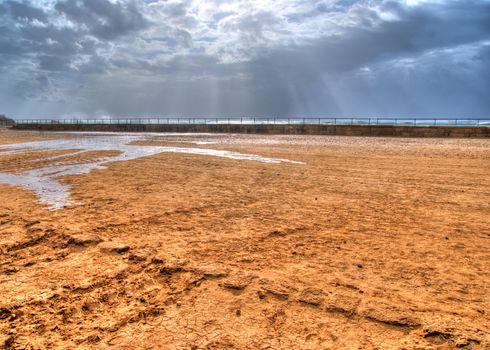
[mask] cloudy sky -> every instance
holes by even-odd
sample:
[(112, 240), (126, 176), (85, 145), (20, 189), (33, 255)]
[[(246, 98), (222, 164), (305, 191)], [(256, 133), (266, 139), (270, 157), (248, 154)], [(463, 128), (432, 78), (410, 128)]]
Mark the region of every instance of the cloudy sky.
[(490, 116), (490, 0), (205, 0), (0, 0), (0, 112), (13, 117), (208, 116), (228, 117), (241, 116)]

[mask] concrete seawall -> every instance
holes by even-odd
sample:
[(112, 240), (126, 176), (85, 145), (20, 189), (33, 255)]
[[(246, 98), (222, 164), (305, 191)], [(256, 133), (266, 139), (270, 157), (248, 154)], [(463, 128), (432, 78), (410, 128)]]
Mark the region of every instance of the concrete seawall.
[(151, 132), (206, 133), (236, 133), (259, 134), (328, 135), (357, 136), (382, 136), (405, 137), (441, 137), (464, 138), (490, 138), (490, 127), (460, 126), (412, 126), (370, 125), (319, 125), (297, 124), (293, 125), (267, 124), (263, 125), (217, 124), (104, 124), (21, 124), (13, 126), (13, 129), (22, 130), (55, 131), (74, 131), (123, 132)]

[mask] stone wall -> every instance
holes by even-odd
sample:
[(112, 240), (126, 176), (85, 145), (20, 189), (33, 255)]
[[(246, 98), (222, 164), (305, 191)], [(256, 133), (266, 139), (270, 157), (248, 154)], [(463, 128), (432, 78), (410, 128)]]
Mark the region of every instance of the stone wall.
[(13, 126), (14, 129), (25, 130), (56, 131), (86, 131), (119, 132), (175, 132), (184, 133), (188, 132), (211, 133), (237, 133), (260, 134), (286, 134), (309, 135), (332, 135), (355, 136), (383, 136), (406, 137), (444, 137), (467, 138), (490, 138), (490, 127), (458, 126), (400, 126), (378, 125), (260, 125), (220, 124), (162, 124), (158, 125), (120, 124), (107, 125), (95, 124), (22, 124)]

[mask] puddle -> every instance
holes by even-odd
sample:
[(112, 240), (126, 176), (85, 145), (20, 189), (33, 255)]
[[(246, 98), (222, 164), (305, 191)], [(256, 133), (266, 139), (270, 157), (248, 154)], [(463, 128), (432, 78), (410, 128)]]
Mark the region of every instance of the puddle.
[[(70, 186), (60, 182), (56, 179), (61, 176), (86, 174), (95, 169), (105, 169), (104, 164), (119, 161), (126, 161), (162, 153), (182, 153), (221, 157), (240, 160), (256, 161), (266, 163), (285, 163), (302, 164), (302, 163), (285, 159), (262, 157), (257, 155), (240, 153), (236, 152), (210, 149), (173, 147), (129, 145), (129, 143), (148, 139), (145, 135), (109, 135), (94, 135), (54, 140), (38, 141), (4, 145), (0, 145), (0, 155), (29, 153), (50, 150), (69, 150), (73, 151), (62, 155), (36, 159), (36, 161), (61, 159), (47, 166), (17, 174), (0, 173), (0, 183), (22, 186), (26, 189), (34, 192), (37, 196), (40, 203), (47, 205), (49, 210), (54, 210), (77, 203), (70, 199)], [(84, 163), (73, 164), (73, 161), (61, 161), (62, 158), (93, 151), (119, 151), (121, 154), (93, 159), (83, 160)]]

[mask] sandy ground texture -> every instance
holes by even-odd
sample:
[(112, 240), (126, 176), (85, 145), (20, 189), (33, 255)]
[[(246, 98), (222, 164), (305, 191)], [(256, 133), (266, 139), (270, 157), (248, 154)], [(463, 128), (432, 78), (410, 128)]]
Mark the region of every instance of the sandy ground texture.
[[(164, 153), (108, 165), (108, 169), (94, 170), (90, 174), (62, 177), (61, 182), (72, 185), (71, 197), (80, 204), (53, 211), (38, 203), (35, 194), (17, 186), (0, 185), (0, 345), (14, 349), (451, 349), (490, 349), (490, 140), (364, 138), (350, 137), (202, 135), (178, 136), (149, 136), (143, 144), (221, 149), (301, 161), (305, 164), (272, 164), (199, 155)], [(0, 172), (14, 173), (35, 167), (38, 153), (0, 156)], [(0, 131), (0, 144), (64, 137), (81, 136)], [(80, 163), (92, 155), (80, 154)], [(64, 152), (50, 151), (60, 157)]]

